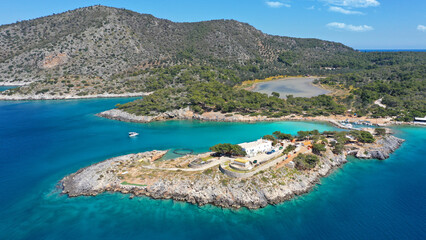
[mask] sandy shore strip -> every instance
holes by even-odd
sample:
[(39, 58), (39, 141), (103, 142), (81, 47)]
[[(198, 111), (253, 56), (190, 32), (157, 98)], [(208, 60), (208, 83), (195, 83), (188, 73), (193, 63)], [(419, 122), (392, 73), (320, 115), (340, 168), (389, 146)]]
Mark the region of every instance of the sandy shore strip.
[(117, 98), (136, 97), (140, 97), (149, 95), (153, 92), (137, 92), (139, 93), (134, 93), (114, 94), (106, 93), (90, 95), (79, 96), (73, 95), (51, 95), (47, 94), (29, 95), (15, 95), (17, 94), (12, 95), (0, 94), (0, 100), (20, 101), (21, 100), (58, 100), (79, 99), (104, 98)]
[(18, 87), (28, 85), (31, 83), (26, 83), (18, 82), (20, 83), (10, 82), (0, 82), (0, 86), (14, 87)]

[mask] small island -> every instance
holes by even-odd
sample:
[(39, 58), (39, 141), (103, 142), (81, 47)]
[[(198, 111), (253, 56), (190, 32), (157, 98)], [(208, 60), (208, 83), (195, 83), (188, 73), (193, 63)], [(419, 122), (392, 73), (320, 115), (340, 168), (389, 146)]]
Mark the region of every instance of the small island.
[(193, 155), (189, 154), (178, 158), (165, 160), (161, 159), (168, 151), (152, 151), (115, 157), (82, 169), (63, 178), (59, 183), (63, 193), (71, 197), (84, 196), (93, 196), (106, 192), (119, 192), (136, 196), (146, 196), (156, 199), (171, 199), (201, 205), (209, 204), (226, 208), (237, 208), (244, 207), (252, 209), (262, 208), (270, 204), (277, 204), (309, 191), (319, 182), (320, 178), (328, 175), (335, 169), (347, 162), (346, 157), (350, 155), (364, 159), (385, 159), (405, 141), (390, 134), (389, 129), (379, 128), (365, 128), (361, 130), (341, 131), (326, 131), (321, 133), (317, 130), (307, 131), (301, 131), (295, 136), (277, 131), (252, 142), (242, 143), (236, 145), (227, 143), (214, 145), (210, 148), (211, 152)]

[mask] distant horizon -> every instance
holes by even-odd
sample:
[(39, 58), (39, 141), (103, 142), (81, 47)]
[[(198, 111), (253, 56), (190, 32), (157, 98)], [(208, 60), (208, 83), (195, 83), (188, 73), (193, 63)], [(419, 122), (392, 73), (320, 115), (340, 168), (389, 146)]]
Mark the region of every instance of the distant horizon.
[(356, 49), (354, 50), (363, 51), (380, 51), (378, 52), (382, 51), (391, 52), (397, 51), (410, 52), (426, 52), (426, 49)]
[(267, 34), (300, 38), (312, 38), (341, 43), (354, 49), (377, 50), (421, 50), (426, 49), (426, 18), (419, 9), (426, 9), (426, 1), (414, 0), (407, 4), (394, 0), (383, 2), (379, 0), (353, 0), (349, 1), (337, 0), (301, 0), (296, 2), (292, 0), (258, 0), (249, 2), (238, 0), (230, 2), (223, 0), (219, 0), (212, 2), (199, 2), (191, 0), (184, 0), (177, 2), (170, 0), (159, 0), (154, 2), (131, 0), (124, 2), (118, 2), (111, 0), (76, 0), (71, 2), (60, 2), (49, 0), (41, 2), (25, 0), (17, 0), (10, 2), (5, 2), (0, 10), (0, 26), (61, 13), (79, 8), (100, 5), (116, 8), (122, 8), (142, 14), (150, 14), (158, 18), (167, 19), (174, 22), (195, 22), (224, 19), (234, 20), (246, 23)]

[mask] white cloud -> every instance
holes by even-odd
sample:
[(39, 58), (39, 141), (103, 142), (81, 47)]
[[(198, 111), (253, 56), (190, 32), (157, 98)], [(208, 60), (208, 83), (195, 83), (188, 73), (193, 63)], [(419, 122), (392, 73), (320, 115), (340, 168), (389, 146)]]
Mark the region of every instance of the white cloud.
[(376, 7), (380, 5), (379, 1), (375, 0), (321, 0), (330, 4), (338, 6), (350, 7), (357, 8)]
[(288, 8), (292, 6), (288, 4), (287, 4), (277, 1), (266, 1), (266, 4), (270, 7), (274, 8), (278, 8), (283, 7), (283, 6)]
[(374, 28), (370, 26), (366, 25), (361, 25), (357, 26), (349, 24), (342, 23), (336, 22), (332, 22), (325, 25), (330, 28), (331, 28), (344, 30), (356, 32), (362, 32), (374, 30)]
[(336, 12), (348, 15), (360, 14), (361, 16), (363, 13), (359, 11), (354, 11), (345, 9), (341, 7), (331, 6), (329, 7), (329, 11), (331, 11)]
[(306, 8), (309, 10), (315, 10), (315, 6), (311, 6), (311, 7)]
[(417, 28), (417, 30), (424, 32), (426, 32), (426, 26), (424, 25), (418, 25)]

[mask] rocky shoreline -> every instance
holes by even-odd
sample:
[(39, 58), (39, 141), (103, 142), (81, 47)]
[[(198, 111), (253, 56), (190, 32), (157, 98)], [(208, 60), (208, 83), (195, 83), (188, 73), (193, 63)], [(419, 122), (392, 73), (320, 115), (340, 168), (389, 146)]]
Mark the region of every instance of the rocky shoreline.
[(80, 99), (103, 98), (116, 98), (137, 97), (146, 96), (152, 93), (142, 92), (138, 92), (140, 93), (133, 93), (115, 94), (105, 93), (101, 94), (89, 95), (83, 95), (81, 96), (69, 94), (70, 95), (52, 95), (48, 94), (26, 95), (21, 95), (17, 94), (9, 95), (0, 93), (0, 100), (18, 101), (27, 100), (63, 100)]
[[(246, 116), (238, 114), (234, 114), (230, 115), (218, 112), (206, 112), (202, 114), (195, 113), (188, 108), (170, 111), (169, 111), (152, 116), (141, 116), (133, 114), (123, 111), (119, 109), (113, 109), (109, 110), (96, 114), (97, 116), (109, 119), (127, 122), (146, 123), (158, 121), (175, 120), (195, 120), (206, 121), (229, 122), (254, 122), (271, 121), (269, 122), (278, 121), (294, 120), (305, 121), (322, 121), (315, 119), (316, 120), (306, 118), (286, 116), (278, 118), (269, 118), (265, 116)], [(325, 118), (324, 121), (328, 121)]]
[(12, 87), (17, 86), (15, 87), (24, 86), (29, 84), (31, 83), (19, 82), (0, 82), (0, 86), (10, 86)]
[[(245, 207), (251, 209), (261, 208), (271, 204), (277, 204), (308, 192), (323, 178), (348, 161), (345, 154), (335, 155), (328, 149), (320, 159), (320, 163), (313, 169), (305, 171), (298, 171), (294, 169), (285, 167), (277, 169), (272, 167), (247, 178), (232, 178), (222, 174), (216, 166), (208, 170), (186, 169), (179, 170), (173, 169), (166, 170), (145, 166), (153, 159), (165, 153), (164, 151), (154, 151), (127, 155), (113, 158), (91, 165), (63, 178), (59, 183), (63, 193), (71, 197), (84, 196), (94, 196), (106, 192), (119, 192), (136, 196), (146, 196), (156, 199), (171, 199), (201, 205), (209, 204), (226, 208), (236, 208)], [(390, 154), (400, 147), (404, 140), (393, 136), (386, 136), (375, 144), (365, 144), (363, 149), (353, 154), (357, 157), (384, 159), (388, 158)], [(138, 178), (145, 178), (146, 184), (123, 184), (121, 175), (128, 174), (122, 166), (126, 164), (141, 164), (138, 173)]]
[[(266, 116), (256, 116), (242, 115), (237, 113), (227, 114), (219, 112), (207, 112), (200, 114), (194, 112), (188, 107), (186, 108), (169, 111), (151, 116), (141, 116), (126, 112), (119, 109), (112, 109), (96, 114), (96, 116), (119, 121), (141, 123), (146, 123), (158, 121), (175, 120), (194, 120), (205, 121), (228, 122), (264, 122), (287, 121), (304, 121), (327, 122), (339, 128), (348, 129), (344, 125), (340, 124), (337, 118), (320, 116), (316, 117), (308, 117), (292, 115), (275, 118), (270, 118)], [(405, 125), (422, 126), (426, 126), (412, 122), (399, 122), (386, 119), (382, 119), (384, 123), (374, 125), (381, 126)], [(373, 121), (376, 119), (367, 119)]]

